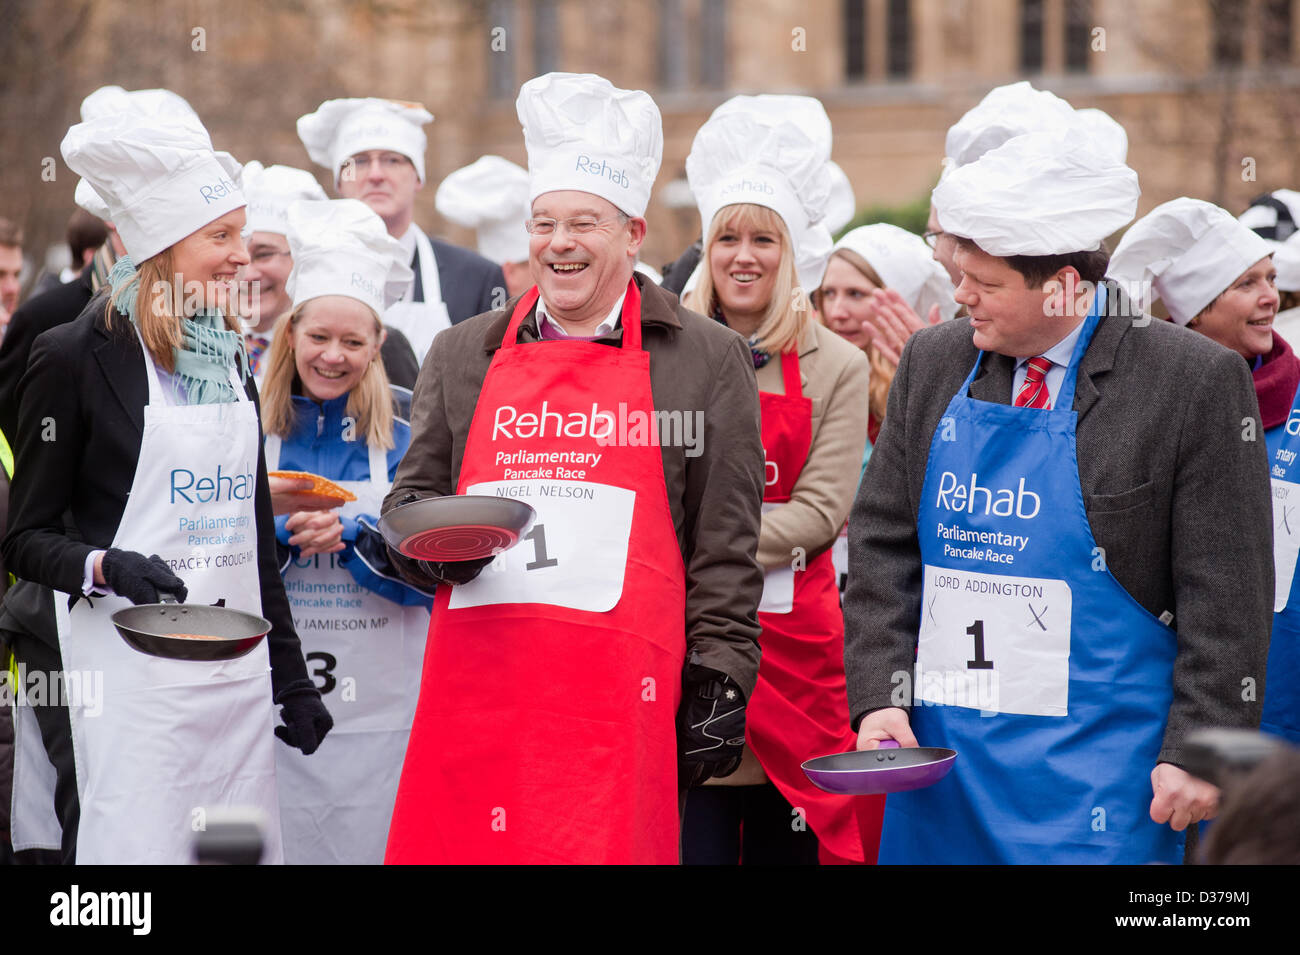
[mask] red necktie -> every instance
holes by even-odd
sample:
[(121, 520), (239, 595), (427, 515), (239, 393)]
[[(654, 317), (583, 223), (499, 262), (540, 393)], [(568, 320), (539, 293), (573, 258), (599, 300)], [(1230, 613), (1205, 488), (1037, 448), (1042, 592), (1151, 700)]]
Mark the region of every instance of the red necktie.
[(1025, 378), (1014, 402), (1014, 406), (1038, 409), (1050, 408), (1050, 394), (1044, 377), (1053, 364), (1049, 359), (1039, 356), (1028, 360)]

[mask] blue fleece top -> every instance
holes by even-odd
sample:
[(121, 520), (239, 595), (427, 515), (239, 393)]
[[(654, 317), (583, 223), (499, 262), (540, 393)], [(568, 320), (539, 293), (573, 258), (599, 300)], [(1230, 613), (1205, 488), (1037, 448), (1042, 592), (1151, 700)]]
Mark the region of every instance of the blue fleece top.
[[(291, 397), (295, 419), (291, 434), (282, 440), (278, 469), (310, 472), (335, 481), (366, 481), (369, 477), (369, 449), (353, 422), (345, 421), (348, 394), (322, 403), (302, 396)], [(342, 539), (346, 546), (339, 560), (348, 568), (358, 584), (399, 603), (432, 605), (429, 596), (389, 576), (392, 567), (374, 568), (355, 558), (358, 536), (371, 538), (364, 550), (371, 555), (384, 550), (377, 531), (378, 515), (362, 514), (355, 517), (342, 516)], [(394, 418), (394, 448), (387, 452), (387, 481), (391, 483), (400, 462), (411, 442), (410, 424), (401, 418)], [(291, 535), (285, 526), (289, 515), (279, 515), (275, 518), (277, 541), (286, 546)], [(396, 596), (393, 585), (399, 585), (405, 593)]]

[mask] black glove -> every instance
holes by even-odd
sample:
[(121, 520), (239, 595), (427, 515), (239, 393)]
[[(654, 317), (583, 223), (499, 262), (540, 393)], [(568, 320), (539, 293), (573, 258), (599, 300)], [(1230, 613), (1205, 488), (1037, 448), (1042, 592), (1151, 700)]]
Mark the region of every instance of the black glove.
[(168, 565), (156, 554), (147, 558), (140, 553), (110, 547), (104, 554), (102, 561), (102, 570), (106, 583), (117, 595), (127, 598), (134, 604), (159, 603), (161, 592), (173, 593), (180, 602), (185, 602), (188, 592), (182, 580), (174, 574)]
[(283, 704), (282, 715), (285, 724), (274, 727), (275, 735), (289, 745), (300, 749), (304, 755), (310, 755), (317, 749), (333, 725), (333, 720), (325, 706), (317, 689), (313, 686), (283, 691), (276, 702)]
[(420, 564), (425, 571), (440, 582), (453, 585), (465, 584), (470, 582), (478, 576), (482, 569), (495, 560), (495, 556), (489, 556), (481, 559), (460, 561), (443, 561), (439, 562), (421, 561)]
[(691, 661), (683, 672), (683, 696), (677, 715), (679, 787), (697, 786), (710, 777), (724, 777), (734, 773), (740, 764), (745, 741), (745, 696), (739, 685), (727, 675)]

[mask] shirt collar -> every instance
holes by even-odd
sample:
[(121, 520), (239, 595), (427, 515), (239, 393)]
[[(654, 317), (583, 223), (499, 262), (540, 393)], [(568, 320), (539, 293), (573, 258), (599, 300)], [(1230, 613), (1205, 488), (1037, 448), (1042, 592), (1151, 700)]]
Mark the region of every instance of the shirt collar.
[[(1041, 357), (1046, 358), (1054, 364), (1064, 367), (1068, 367), (1073, 354), (1074, 347), (1078, 340), (1086, 323), (1086, 319), (1078, 324), (1073, 330), (1055, 345), (1041, 353)], [(1034, 355), (1022, 358), (1017, 358), (1015, 366), (1017, 370), (1024, 366)]]
[[(616, 302), (604, 322), (599, 325), (591, 337), (598, 338), (609, 334), (617, 328), (626, 294), (626, 290)], [(544, 324), (564, 337), (573, 337), (560, 326), (547, 312), (544, 301), (539, 296), (536, 308), (536, 314), (539, 336), (543, 334)]]

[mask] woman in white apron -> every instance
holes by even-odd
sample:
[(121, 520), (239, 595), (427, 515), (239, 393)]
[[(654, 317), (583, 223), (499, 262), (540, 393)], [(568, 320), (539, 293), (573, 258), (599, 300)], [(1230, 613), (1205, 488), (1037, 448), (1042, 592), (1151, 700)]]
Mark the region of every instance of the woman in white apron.
[[(206, 131), (192, 117), (150, 117), (121, 113), (73, 126), (62, 144), (64, 158), (107, 203), (127, 251), (110, 274), (111, 294), (94, 299), (79, 319), (41, 335), (33, 347), (20, 405), (16, 458), (23, 461), (13, 485), (5, 558), (16, 574), (54, 589), (59, 643), (44, 659), (63, 674), (60, 704), (35, 707), (48, 753), (71, 751), (72, 760), (53, 757), (61, 786), (75, 773), (76, 801), (61, 805), (65, 860), (80, 863), (184, 863), (193, 860), (193, 843), (211, 815), (232, 808), (257, 810), (263, 819), (264, 862), (281, 861), (273, 737), (311, 753), (332, 724), (304, 662), (276, 564), (273, 517), (252, 386), (231, 299), (237, 269), (248, 261), (240, 235), (246, 219), (237, 163), (226, 154), (214, 154)], [(112, 626), (111, 613), (134, 604), (157, 602), (167, 592), (192, 603), (214, 604), (266, 616), (273, 626), (266, 640), (237, 660), (213, 663), (155, 658), (128, 647)], [(274, 727), (274, 704), (283, 704), (284, 725)]]
[(335, 511), (294, 513), (276, 518), (278, 538), (289, 556), (284, 572), (290, 604), (311, 672), (337, 723), (329, 739), (311, 760), (284, 748), (276, 756), (286, 862), (381, 864), (405, 750), (417, 699), (432, 597), (399, 580), (376, 526), (382, 502), (411, 437), (409, 423), (396, 417), (381, 354), (385, 289), (394, 298), (411, 278), (400, 243), (388, 235), (380, 217), (357, 200), (297, 202), (289, 208), (289, 238), (295, 264), (290, 280), (293, 308), (277, 325), (263, 382), (267, 467), (314, 473), (341, 484), (358, 498)]

